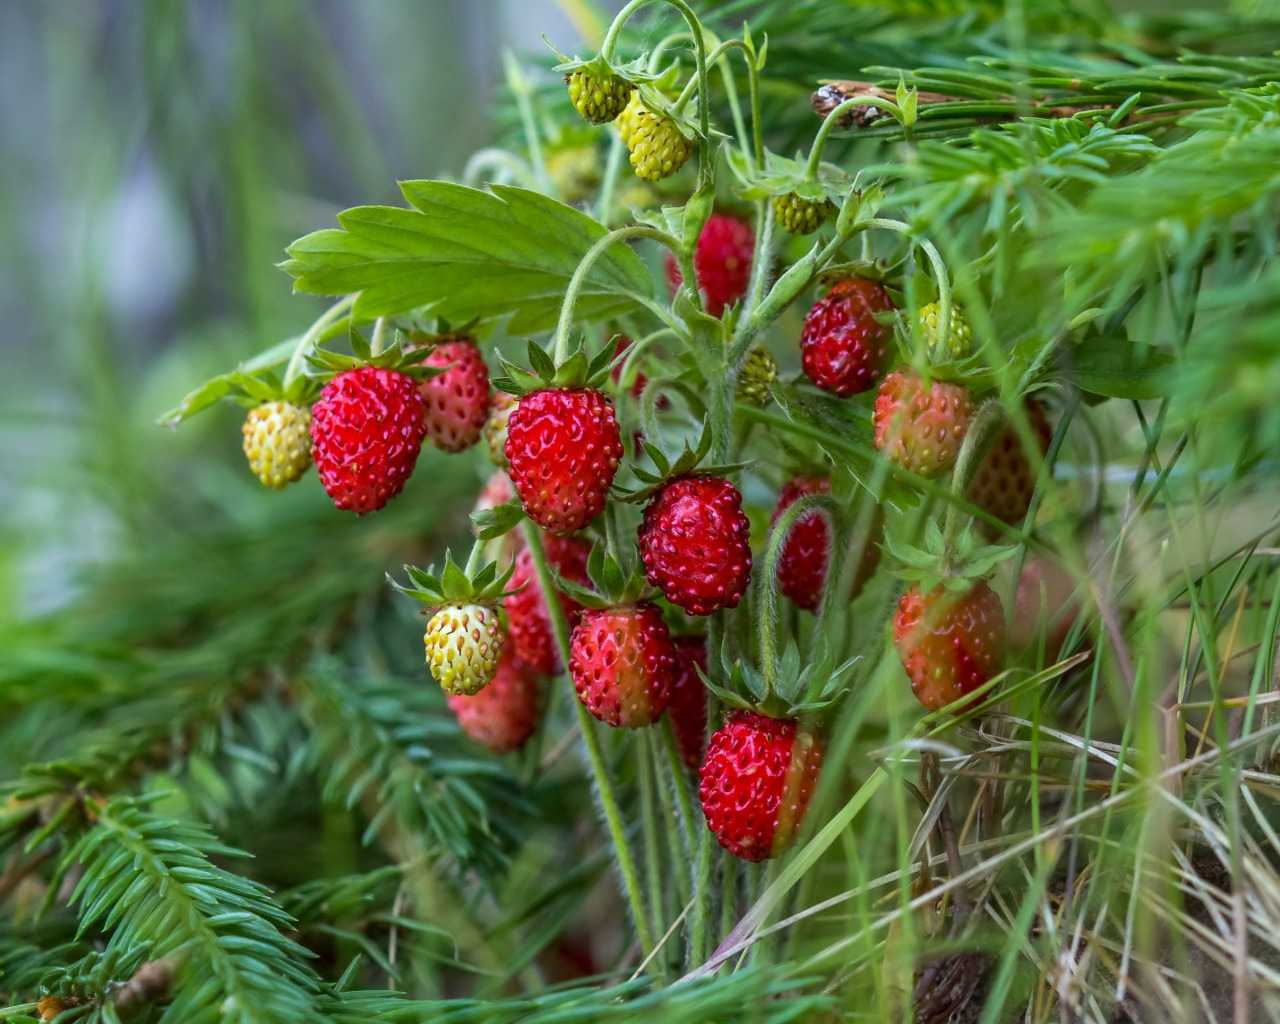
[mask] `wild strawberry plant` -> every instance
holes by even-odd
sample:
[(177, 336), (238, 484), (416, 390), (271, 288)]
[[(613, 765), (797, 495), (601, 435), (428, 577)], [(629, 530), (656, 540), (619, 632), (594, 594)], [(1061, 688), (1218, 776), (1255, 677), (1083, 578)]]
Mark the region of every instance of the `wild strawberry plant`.
[[(337, 557), (343, 582), (317, 597), (239, 584), (295, 642), (234, 672), (216, 704), (269, 702), (287, 726), (288, 781), (319, 780), (324, 805), (363, 822), (362, 871), (323, 873), (276, 896), (222, 866), (234, 851), (147, 802), (156, 735), (175, 736), (178, 777), (212, 773), (187, 746), (198, 719), (176, 707), (108, 756), (33, 766), (12, 789), (5, 820), (14, 871), (45, 875), (45, 902), (80, 927), (61, 942), (32, 933), (3, 951), (15, 1019), (548, 1020), (1136, 1020), (1209, 1012), (1259, 1020), (1276, 1002), (1275, 669), (1275, 243), (1280, 174), (1280, 63), (1263, 44), (1275, 26), (1231, 17), (1132, 21), (1085, 2), (872, 5), (632, 0), (602, 33), (598, 52), (507, 69), (518, 129), (454, 181), (404, 181), (405, 206), (359, 206), (290, 246), (284, 266), (297, 290), (333, 301), (304, 334), (197, 388), (165, 420), (177, 423), (228, 398), (247, 408), (243, 450), (262, 484), (312, 489), (301, 430), (332, 504), (369, 518), (312, 532), (316, 558)], [(470, 540), (450, 551), (414, 551), (412, 524), (444, 516), (459, 464), (475, 479)], [(390, 550), (414, 552), (396, 587), (425, 606), (425, 667), (401, 605), (375, 596)], [(577, 921), (594, 922), (576, 985), (556, 987), (549, 964)], [(581, 906), (602, 875), (616, 926), (608, 936)], [(218, 756), (253, 747), (227, 718)], [(132, 996), (147, 970), (165, 982)]]

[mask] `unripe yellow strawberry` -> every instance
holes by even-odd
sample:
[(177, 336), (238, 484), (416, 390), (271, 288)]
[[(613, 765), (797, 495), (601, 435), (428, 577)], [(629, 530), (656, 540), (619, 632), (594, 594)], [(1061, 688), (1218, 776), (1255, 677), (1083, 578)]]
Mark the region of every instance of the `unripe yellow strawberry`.
[(570, 204), (578, 203), (592, 196), (601, 180), (601, 171), (599, 155), (593, 146), (573, 146), (556, 150), (550, 153), (546, 162), (547, 173), (563, 202)]
[(629, 135), (626, 140), (630, 153), (630, 161), (638, 176), (649, 181), (656, 181), (672, 175), (682, 167), (694, 150), (694, 142), (683, 135), (673, 120), (648, 110), (641, 110), (636, 116)]
[(834, 204), (827, 200), (818, 201), (805, 199), (793, 192), (773, 197), (772, 204), (775, 215), (779, 223), (790, 233), (798, 235), (805, 235), (813, 233), (835, 209)]
[(582, 117), (592, 124), (602, 124), (613, 120), (625, 109), (633, 91), (631, 84), (615, 74), (596, 75), (583, 68), (566, 75), (566, 80), (573, 105)]
[(737, 401), (759, 407), (767, 405), (771, 397), (769, 386), (776, 380), (778, 366), (775, 358), (768, 350), (758, 343), (751, 347), (738, 377), (735, 395)]
[(919, 325), (928, 350), (935, 361), (954, 360), (962, 359), (971, 352), (973, 339), (970, 324), (958, 303), (952, 301), (950, 311), (950, 328), (945, 348), (938, 350), (941, 321), (941, 302), (935, 301), (923, 306), (919, 315)]
[(496, 608), (481, 604), (442, 606), (429, 620), (424, 638), (427, 662), (435, 679), (446, 693), (453, 695), (473, 695), (489, 683), (496, 674), (505, 639)]
[(505, 452), (508, 422), (517, 405), (517, 399), (505, 392), (494, 390), (490, 398), (489, 413), (483, 428), (483, 432), (489, 450), (491, 461), (497, 466), (504, 469), (510, 465)]
[(312, 417), (309, 409), (282, 400), (263, 404), (250, 410), (242, 427), (244, 452), (255, 475), (268, 487), (281, 489), (300, 478), (311, 464), (311, 439), (309, 430)]
[(640, 94), (637, 90), (632, 95), (626, 108), (620, 113), (615, 122), (615, 126), (624, 144), (629, 145), (631, 134), (635, 126), (636, 120), (639, 114), (646, 109), (641, 103)]

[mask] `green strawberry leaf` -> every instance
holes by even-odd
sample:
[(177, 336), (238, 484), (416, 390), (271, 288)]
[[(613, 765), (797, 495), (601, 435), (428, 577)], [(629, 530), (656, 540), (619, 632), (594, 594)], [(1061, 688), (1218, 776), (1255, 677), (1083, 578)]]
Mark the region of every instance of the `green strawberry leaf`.
[(1065, 374), (1084, 392), (1103, 397), (1131, 400), (1150, 400), (1169, 396), (1173, 385), (1172, 368), (1176, 362), (1170, 355), (1157, 349), (1136, 345), (1123, 338), (1096, 336), (1082, 341), (1065, 352), (1062, 361)]
[(514, 498), (509, 501), (495, 506), (491, 509), (485, 509), (471, 513), (472, 532), (480, 540), (490, 540), (505, 535), (518, 525), (524, 518), (524, 509), (518, 498)]
[[(293, 276), (298, 291), (332, 295), (359, 292), (354, 317), (361, 320), (426, 308), (431, 315), (461, 322), (474, 318), (487, 321), (510, 316), (509, 332), (533, 333), (554, 327), (568, 283), (588, 249), (607, 234), (607, 229), (577, 209), (528, 190), (496, 184), (488, 191), (440, 181), (403, 182), (401, 190), (413, 209), (374, 206), (353, 208), (337, 215), (341, 228), (317, 231), (292, 243), (282, 267)], [(580, 322), (606, 320), (629, 312), (654, 293), (653, 278), (643, 262), (626, 244), (618, 243), (599, 256), (586, 275), (575, 314)]]

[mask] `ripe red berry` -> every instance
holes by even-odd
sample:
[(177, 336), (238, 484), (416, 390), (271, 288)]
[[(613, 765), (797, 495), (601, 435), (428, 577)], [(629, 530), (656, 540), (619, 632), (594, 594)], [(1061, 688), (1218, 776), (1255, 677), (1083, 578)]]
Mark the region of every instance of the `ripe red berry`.
[[(503, 600), (508, 619), (508, 636), (513, 654), (530, 667), (543, 674), (554, 675), (561, 671), (560, 659), (543, 592), (537, 574), (532, 554), (527, 547), (521, 549), (516, 558), (515, 569), (508, 585), (509, 590), (519, 590)], [(556, 567), (562, 577), (572, 582), (587, 586), (591, 585), (586, 566), (591, 548), (590, 542), (579, 538), (546, 536), (543, 541), (548, 562)], [(571, 630), (576, 625), (582, 613), (582, 606), (563, 593), (557, 593), (558, 598)]]
[[(754, 232), (750, 225), (734, 217), (723, 214), (713, 214), (707, 221), (696, 244), (693, 259), (695, 274), (706, 311), (713, 317), (720, 317), (726, 308), (744, 297), (749, 286), (754, 248)], [(666, 258), (666, 275), (673, 295), (684, 279), (675, 260), (669, 253)]]
[(706, 744), (706, 731), (708, 692), (698, 672), (699, 667), (705, 671), (707, 667), (706, 641), (703, 637), (688, 636), (675, 638), (676, 670), (667, 711), (681, 757), (688, 768), (697, 769), (702, 762)]
[(927, 709), (936, 710), (963, 697), (991, 679), (1001, 669), (1005, 648), (1004, 612), (999, 598), (986, 583), (978, 581), (967, 591), (955, 592), (938, 585), (926, 595), (915, 585), (902, 596), (894, 620), (893, 636), (896, 649), (911, 681), (913, 693)]
[(846, 397), (869, 390), (886, 370), (892, 347), (893, 330), (891, 325), (878, 322), (873, 314), (891, 311), (895, 308), (886, 290), (879, 283), (860, 278), (851, 278), (837, 282), (823, 299), (819, 300), (807, 314), (800, 338), (803, 371), (822, 390)]
[(992, 443), (969, 483), (965, 496), (968, 501), (1006, 523), (1021, 527), (1032, 501), (1039, 464), (1047, 451), (1052, 437), (1052, 429), (1043, 406), (1032, 398), (1025, 403), (1027, 426), (1039, 450), (1036, 462), (1032, 462), (1018, 429), (1011, 423)]
[[(803, 516), (792, 525), (779, 554), (777, 578), (780, 591), (803, 609), (815, 611), (821, 602), (829, 558), (830, 533), (826, 519), (818, 511)], [(791, 505), (806, 495), (830, 493), (830, 481), (826, 478), (801, 475), (784, 485), (771, 520), (771, 525), (775, 525)]]
[(338, 374), (326, 384), (312, 410), (311, 433), (312, 453), (322, 484), (338, 508), (364, 514), (381, 508), (402, 489), (417, 461), (425, 430), (422, 401), (415, 381), (407, 375), (387, 369), (363, 366)]
[(509, 651), (503, 654), (495, 676), (489, 684), (474, 695), (449, 695), (446, 701), (456, 716), (463, 731), (473, 739), (496, 753), (504, 753), (520, 749), (537, 728), (539, 697), (537, 679), (529, 669)]
[(650, 603), (586, 611), (572, 633), (570, 671), (579, 699), (594, 717), (613, 727), (636, 728), (647, 726), (655, 722), (667, 706), (676, 669), (676, 651), (659, 610)]
[(814, 734), (799, 730), (794, 719), (775, 719), (753, 712), (735, 709), (727, 714), (724, 726), (711, 737), (700, 779), (700, 797), (707, 823), (722, 847), (743, 860), (760, 861), (784, 852), (792, 841), (818, 783), (823, 750)]
[(876, 447), (893, 462), (924, 477), (935, 477), (951, 469), (956, 460), (965, 434), (976, 410), (968, 390), (958, 384), (933, 379), (927, 387), (921, 377), (907, 367), (888, 374), (880, 387), (873, 414)]
[(433, 367), (450, 366), (444, 373), (421, 382), (418, 387), (423, 399), (426, 436), (435, 446), (446, 452), (455, 453), (469, 448), (479, 440), (489, 412), (489, 379), (487, 366), (474, 342), (467, 338), (456, 338), (440, 342), (420, 365)]
[(603, 509), (607, 493), (623, 454), (619, 428), (612, 408), (602, 393), (591, 389), (546, 389), (523, 396), (508, 422), (505, 448), (511, 479), (528, 516), (552, 534), (571, 534), (587, 526)]
[(661, 589), (667, 599), (692, 615), (707, 615), (719, 609), (736, 607), (749, 581), (752, 562), (749, 546), (749, 522), (741, 507), (741, 495), (730, 482), (715, 476), (681, 476), (665, 484), (653, 496), (646, 507), (639, 533), (640, 551), (648, 581)]

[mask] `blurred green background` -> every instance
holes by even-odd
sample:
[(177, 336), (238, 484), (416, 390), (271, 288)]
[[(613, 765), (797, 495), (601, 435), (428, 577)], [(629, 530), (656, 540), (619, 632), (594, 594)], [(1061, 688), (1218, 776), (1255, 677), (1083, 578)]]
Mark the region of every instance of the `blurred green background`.
[(55, 0), (0, 4), (0, 324), (0, 618), (37, 613), (66, 601), (76, 568), (102, 558), (121, 541), (140, 541), (165, 523), (250, 514), (262, 497), (239, 465), (239, 413), (228, 407), (168, 433), (153, 420), (196, 382), (304, 328), (323, 306), (315, 298), (292, 295), (288, 276), (272, 268), (295, 237), (331, 224), (338, 209), (363, 203), (398, 202), (397, 179), (459, 175), (469, 154), (490, 140), (503, 51), (544, 54), (541, 32), (569, 50), (579, 44), (582, 11), (554, 0), (380, 0), (360, 3), (313, 0)]

